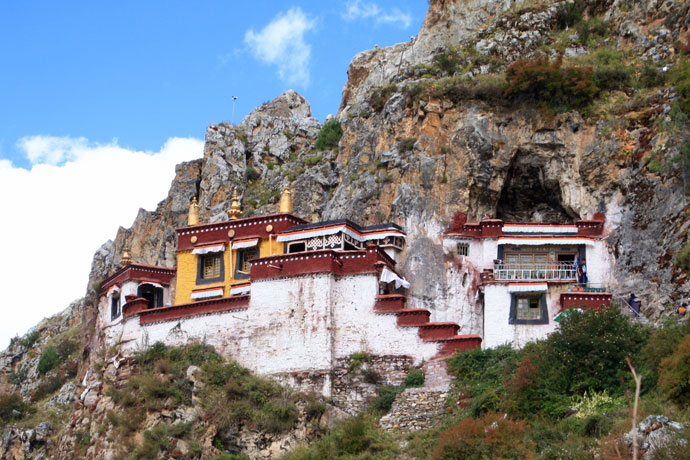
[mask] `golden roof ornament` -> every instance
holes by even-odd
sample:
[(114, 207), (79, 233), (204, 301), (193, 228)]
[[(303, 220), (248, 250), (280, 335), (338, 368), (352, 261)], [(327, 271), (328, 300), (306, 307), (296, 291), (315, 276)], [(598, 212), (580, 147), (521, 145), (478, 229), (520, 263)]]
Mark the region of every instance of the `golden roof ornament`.
[(121, 264), (123, 267), (128, 265), (131, 264), (131, 258), (130, 251), (128, 248), (124, 248), (123, 253), (120, 260)]
[(230, 219), (234, 220), (238, 218), (241, 214), (242, 213), (241, 209), (237, 195), (237, 192), (236, 187), (233, 192), (232, 202), (230, 210), (228, 213), (230, 217)]
[(292, 213), (293, 203), (292, 197), (293, 193), (290, 189), (288, 185), (286, 185), (281, 194), (280, 205), (279, 211), (282, 213)]
[(198, 225), (199, 221), (199, 208), (196, 197), (193, 197), (192, 203), (190, 204), (188, 218), (188, 226)]

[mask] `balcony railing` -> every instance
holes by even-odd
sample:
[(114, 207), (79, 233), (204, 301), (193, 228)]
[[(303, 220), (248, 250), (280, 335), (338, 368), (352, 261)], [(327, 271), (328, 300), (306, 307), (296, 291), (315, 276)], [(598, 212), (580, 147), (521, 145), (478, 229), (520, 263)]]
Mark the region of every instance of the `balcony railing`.
[(576, 281), (576, 271), (572, 263), (556, 263), (534, 264), (504, 263), (494, 263), (494, 280), (540, 280), (549, 281), (553, 280), (558, 281)]

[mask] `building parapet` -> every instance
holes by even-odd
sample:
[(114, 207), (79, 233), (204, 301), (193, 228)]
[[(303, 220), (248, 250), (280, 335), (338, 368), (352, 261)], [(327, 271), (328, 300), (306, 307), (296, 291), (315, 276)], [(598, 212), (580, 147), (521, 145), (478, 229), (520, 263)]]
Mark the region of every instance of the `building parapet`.
[(286, 254), (262, 258), (252, 261), (250, 277), (253, 281), (263, 279), (296, 276), (314, 273), (332, 273), (338, 275), (343, 275), (367, 273), (377, 273), (377, 266), (387, 266), (392, 269), (395, 263), (383, 250), (374, 245), (369, 245), (366, 249), (349, 251), (321, 250)]
[(176, 269), (159, 266), (132, 263), (117, 271), (112, 275), (105, 279), (101, 284), (101, 292), (106, 292), (109, 288), (126, 280), (137, 280), (143, 282), (155, 282), (164, 285), (169, 285), (176, 273)]
[(505, 237), (527, 235), (568, 235), (580, 237), (599, 237), (603, 235), (604, 231), (605, 217), (597, 212), (592, 220), (579, 220), (572, 224), (566, 224), (505, 222), (501, 219), (487, 219), (474, 223), (467, 222), (467, 216), (463, 213), (458, 213), (449, 228), (444, 232), (444, 237), (453, 238), (471, 238), (476, 239)]

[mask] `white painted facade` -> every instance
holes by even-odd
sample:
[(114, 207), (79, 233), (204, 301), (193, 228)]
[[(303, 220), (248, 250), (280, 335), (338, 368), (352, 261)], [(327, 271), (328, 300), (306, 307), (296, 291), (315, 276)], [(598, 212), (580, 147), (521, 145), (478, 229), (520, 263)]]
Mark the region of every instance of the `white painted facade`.
[[(373, 355), (410, 355), (417, 364), (435, 357), (440, 344), (422, 341), (418, 335), (418, 327), (398, 327), (395, 315), (375, 314), (374, 309), (379, 280), (374, 274), (352, 275), (338, 277), (331, 274), (317, 274), (275, 279), (253, 281), (249, 306), (246, 310), (210, 314), (141, 325), (137, 314), (125, 320), (106, 321), (105, 311), (110, 308), (105, 296), (100, 309), (101, 326), (107, 346), (120, 344), (122, 352), (126, 354), (141, 350), (158, 341), (171, 345), (181, 345), (196, 339), (213, 346), (220, 353), (257, 373), (265, 375), (281, 375), (292, 372), (321, 371), (326, 373), (332, 369), (336, 360), (363, 351)], [(324, 395), (330, 395), (330, 385), (326, 381), (323, 391)]]
[[(449, 291), (450, 295), (444, 302), (457, 305), (459, 311), (449, 308), (450, 315), (442, 319), (433, 319), (443, 321), (455, 321), (461, 324), (472, 325), (477, 321), (467, 320), (469, 312), (476, 312), (474, 318), (479, 317), (480, 326), (468, 327), (473, 331), (464, 333), (474, 333), (482, 335), (482, 348), (491, 348), (508, 343), (515, 347), (522, 347), (528, 342), (544, 338), (556, 329), (559, 324), (552, 319), (561, 311), (560, 295), (568, 290), (570, 284), (548, 282), (545, 294), (548, 313), (548, 324), (510, 324), (510, 311), (512, 296), (508, 282), (490, 282), (482, 284), (483, 299), (477, 296), (474, 304), (467, 297), (467, 288), (463, 289), (461, 278), (452, 275), (458, 268), (450, 266), (447, 271), (453, 281)], [(521, 240), (519, 234), (514, 237), (472, 238), (451, 235), (444, 238), (443, 244), (446, 255), (452, 255), (466, 261), (465, 265), (475, 267), (474, 271), (477, 275), (483, 271), (492, 271), (494, 267), (494, 260), (499, 258), (499, 246), (508, 243), (520, 246), (534, 246), (549, 243), (548, 236), (542, 240)], [(612, 281), (613, 260), (603, 239), (570, 237), (564, 230), (563, 243), (574, 243), (584, 248), (589, 286), (609, 285)], [(458, 256), (458, 243), (468, 244), (467, 256)], [(510, 283), (520, 283), (520, 280), (514, 280)], [(534, 229), (529, 229), (530, 233), (536, 233)], [(532, 234), (531, 238), (540, 237)], [(529, 292), (529, 287), (522, 291)], [(573, 239), (569, 241), (564, 238)]]

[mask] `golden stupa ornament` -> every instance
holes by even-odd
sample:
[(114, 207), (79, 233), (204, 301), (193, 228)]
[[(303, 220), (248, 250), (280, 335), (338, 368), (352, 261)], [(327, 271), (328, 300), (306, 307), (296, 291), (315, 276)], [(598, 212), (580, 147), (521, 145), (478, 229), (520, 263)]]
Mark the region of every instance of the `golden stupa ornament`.
[(241, 209), (237, 195), (237, 192), (236, 187), (233, 192), (232, 202), (231, 207), (228, 213), (230, 217), (230, 219), (234, 220), (238, 218), (241, 214), (242, 213)]
[(199, 221), (199, 206), (197, 202), (197, 198), (193, 197), (192, 203), (190, 204), (188, 218), (188, 226), (198, 225)]
[(131, 264), (131, 257), (130, 252), (128, 248), (125, 248), (121, 257), (121, 264), (123, 267), (128, 265)]
[(281, 194), (280, 207), (279, 211), (282, 213), (292, 213), (292, 207), (293, 202), (292, 197), (293, 194), (288, 185), (286, 185)]

